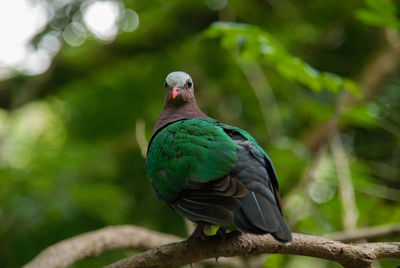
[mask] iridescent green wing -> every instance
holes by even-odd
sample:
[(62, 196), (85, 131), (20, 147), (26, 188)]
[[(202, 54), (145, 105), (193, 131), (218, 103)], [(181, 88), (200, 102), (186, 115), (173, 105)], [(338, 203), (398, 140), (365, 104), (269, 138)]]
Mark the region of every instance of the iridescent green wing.
[(149, 147), (147, 161), (147, 172), (154, 188), (160, 197), (168, 202), (172, 202), (178, 195), (183, 190), (188, 188), (190, 184), (197, 183), (203, 183), (221, 178), (228, 173), (235, 165), (237, 158), (236, 152), (238, 148), (224, 131), (221, 127), (217, 126), (215, 121), (211, 119), (191, 119), (189, 120), (184, 120), (173, 123), (162, 129), (153, 139)]

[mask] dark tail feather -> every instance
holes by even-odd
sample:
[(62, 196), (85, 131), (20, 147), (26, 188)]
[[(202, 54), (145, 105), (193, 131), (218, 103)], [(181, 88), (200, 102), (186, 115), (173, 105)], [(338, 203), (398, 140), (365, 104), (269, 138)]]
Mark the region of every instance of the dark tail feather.
[(253, 225), (244, 213), (243, 210), (238, 210), (240, 211), (235, 211), (234, 216), (234, 224), (237, 229), (244, 233), (263, 234), (266, 232)]
[(290, 242), (292, 238), (291, 233), (282, 216), (277, 205), (261, 195), (254, 192), (250, 192), (244, 197), (240, 199), (242, 209), (234, 213), (234, 221), (235, 225), (240, 231), (258, 234), (270, 233), (278, 240), (282, 242)]
[(271, 233), (272, 236), (278, 240), (285, 243), (293, 241), (292, 240), (292, 236), (291, 232), (289, 228), (283, 219), (280, 219), (280, 227), (278, 231), (274, 233)]

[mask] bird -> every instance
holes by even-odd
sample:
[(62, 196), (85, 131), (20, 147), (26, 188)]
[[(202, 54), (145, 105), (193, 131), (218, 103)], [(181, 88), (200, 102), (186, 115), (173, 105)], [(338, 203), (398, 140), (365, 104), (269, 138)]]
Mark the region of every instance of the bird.
[(167, 74), (164, 85), (165, 89), (164, 106), (157, 120), (148, 146), (146, 162), (147, 174), (157, 197), (182, 216), (198, 224), (190, 239), (207, 239), (204, 230), (207, 226), (216, 225), (220, 227), (218, 233), (224, 233), (228, 229), (233, 227), (241, 233), (264, 234), (270, 233), (278, 242), (289, 243), (292, 239), (292, 234), (284, 219), (280, 200), (279, 187), (274, 167), (270, 158), (249, 133), (239, 128), (222, 123), (208, 116), (200, 110), (196, 102), (194, 94), (194, 84), (190, 75), (182, 71), (177, 71)]

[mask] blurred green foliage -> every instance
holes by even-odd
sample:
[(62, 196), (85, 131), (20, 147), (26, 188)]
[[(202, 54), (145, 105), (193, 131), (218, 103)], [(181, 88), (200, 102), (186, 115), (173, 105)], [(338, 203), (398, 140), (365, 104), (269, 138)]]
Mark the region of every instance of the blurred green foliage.
[[(253, 134), (275, 163), (285, 204), (285, 214), (294, 232), (318, 235), (343, 230), (343, 209), (338, 188), (337, 168), (329, 147), (319, 158), (309, 144), (318, 126), (336, 117), (338, 128), (348, 159), (358, 212), (357, 227), (363, 227), (400, 222), (400, 89), (398, 72), (382, 82), (372, 95), (357, 87), (355, 82), (377, 54), (388, 46), (385, 36), (388, 27), (398, 29), (397, 9), (391, 2), (378, 0), (356, 1), (246, 1), (242, 0), (170, 1), (119, 1), (121, 11), (134, 10), (139, 16), (139, 27), (131, 32), (120, 31), (113, 42), (100, 41), (89, 31), (84, 43), (78, 46), (63, 45), (46, 73), (35, 77), (18, 74), (14, 77), (0, 82), (0, 188), (0, 267), (18, 267), (26, 263), (46, 247), (66, 238), (109, 225), (133, 224), (186, 237), (187, 233), (184, 220), (156, 199), (145, 173), (145, 160), (140, 149), (140, 122), (145, 122), (145, 138), (149, 139), (157, 116), (162, 109), (165, 77), (170, 71), (183, 70), (193, 75), (198, 105), (210, 116), (223, 122), (241, 127)], [(72, 21), (84, 25), (81, 6), (86, 1), (72, 1), (63, 6), (55, 5), (56, 1), (43, 1), (53, 8), (55, 15), (44, 30), (32, 42), (37, 43), (50, 33), (62, 40), (62, 33)], [(266, 258), (265, 267), (338, 267), (330, 262), (301, 257), (279, 255)], [(79, 262), (72, 267), (98, 267), (133, 253), (123, 249), (97, 258)], [(314, 178), (309, 185), (299, 184), (317, 161)], [(255, 66), (261, 70), (251, 81), (245, 73), (247, 66)], [(396, 262), (392, 260), (381, 260), (381, 267), (393, 267)], [(263, 87), (262, 93), (255, 91), (255, 84)], [(355, 100), (351, 103), (344, 101), (345, 96)]]
[(390, 1), (378, 0), (366, 0), (365, 2), (367, 7), (359, 9), (356, 14), (357, 18), (366, 24), (374, 26), (378, 26), (391, 28), (400, 29), (400, 23), (397, 17), (397, 9), (395, 5)]
[(318, 91), (325, 89), (337, 92), (343, 88), (348, 90), (359, 96), (360, 93), (356, 85), (351, 81), (340, 77), (334, 74), (326, 72), (320, 72), (300, 59), (289, 54), (273, 37), (259, 29), (258, 27), (242, 24), (223, 22), (216, 22), (206, 32), (206, 37), (213, 38), (222, 36), (221, 46), (228, 49), (238, 50), (244, 58), (252, 60), (260, 60), (271, 64), (274, 69), (283, 77), (291, 81), (294, 80), (313, 90)]

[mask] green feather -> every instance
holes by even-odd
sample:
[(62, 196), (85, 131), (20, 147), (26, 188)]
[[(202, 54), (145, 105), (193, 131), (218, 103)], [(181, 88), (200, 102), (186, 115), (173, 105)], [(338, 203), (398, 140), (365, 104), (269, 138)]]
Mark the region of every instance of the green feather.
[(160, 131), (153, 139), (149, 148), (147, 162), (147, 171), (153, 186), (160, 197), (168, 202), (172, 202), (182, 190), (186, 188), (190, 182), (205, 182), (214, 180), (220, 178), (228, 173), (234, 166), (237, 159), (236, 152), (238, 148), (224, 131), (222, 127), (213, 119), (191, 119), (176, 122), (169, 125)]
[(188, 186), (190, 182), (205, 182), (214, 180), (220, 178), (228, 173), (235, 165), (237, 158), (236, 152), (238, 147), (224, 131), (235, 131), (251, 142), (253, 146), (260, 150), (269, 162), (276, 180), (276, 175), (274, 167), (269, 157), (263, 149), (259, 146), (254, 138), (247, 132), (237, 127), (224, 124), (210, 118), (198, 118), (175, 122), (162, 129), (152, 140), (148, 151), (147, 164), (147, 172), (154, 188), (159, 196), (167, 202), (171, 202), (176, 198), (180, 191), (184, 190)]

